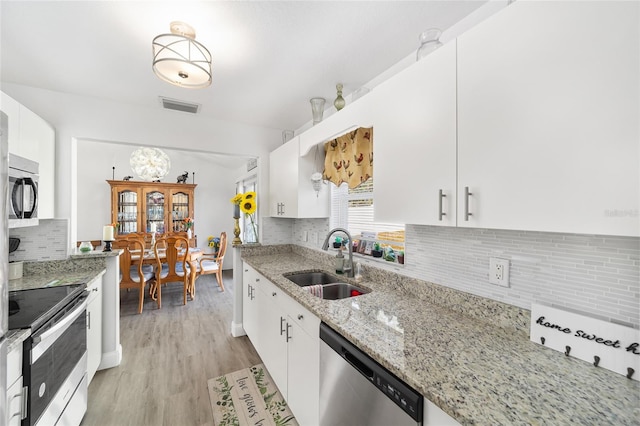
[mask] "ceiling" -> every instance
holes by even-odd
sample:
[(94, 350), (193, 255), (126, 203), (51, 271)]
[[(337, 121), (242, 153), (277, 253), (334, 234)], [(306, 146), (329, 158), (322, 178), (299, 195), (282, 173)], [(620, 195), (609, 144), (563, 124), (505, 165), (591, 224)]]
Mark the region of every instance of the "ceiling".
[[(419, 33), (433, 27), (445, 30), (482, 5), (484, 1), (287, 1), (92, 1), (1, 1), (0, 5), (0, 73), (1, 81), (160, 109), (159, 96), (200, 104), (203, 116), (280, 129), (297, 129), (311, 120), (310, 97), (325, 97), (329, 108), (336, 96), (335, 83), (343, 83), (345, 96), (416, 51)], [(169, 32), (169, 23), (175, 20), (185, 21), (196, 29), (196, 39), (209, 49), (213, 57), (213, 84), (205, 89), (188, 89), (175, 87), (156, 78), (151, 67), (152, 56), (151, 41), (156, 35)]]

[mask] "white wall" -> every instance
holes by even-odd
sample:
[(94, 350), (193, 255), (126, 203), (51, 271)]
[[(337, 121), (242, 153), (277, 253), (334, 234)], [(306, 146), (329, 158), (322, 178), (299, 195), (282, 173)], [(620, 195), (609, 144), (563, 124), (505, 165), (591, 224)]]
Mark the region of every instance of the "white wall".
[[(2, 90), (53, 125), (56, 130), (56, 218), (69, 218), (71, 225), (70, 242), (79, 240), (77, 233), (78, 215), (84, 212), (85, 201), (77, 197), (76, 182), (92, 178), (86, 171), (76, 171), (76, 164), (87, 160), (82, 157), (76, 157), (76, 147), (84, 142), (93, 140), (127, 144), (135, 146), (152, 146), (179, 149), (186, 148), (190, 150), (229, 155), (230, 162), (238, 157), (268, 157), (268, 153), (281, 144), (281, 129), (272, 129), (213, 119), (202, 115), (195, 115), (156, 108), (149, 108), (82, 96), (73, 95), (3, 82)], [(259, 188), (268, 188), (268, 167), (263, 167), (260, 173)], [(111, 165), (105, 177), (100, 170), (92, 170), (91, 175), (98, 175), (100, 181), (110, 178)], [(259, 193), (259, 202), (268, 205), (267, 190)], [(113, 155), (106, 158), (112, 162)], [(262, 165), (269, 161), (258, 161)]]

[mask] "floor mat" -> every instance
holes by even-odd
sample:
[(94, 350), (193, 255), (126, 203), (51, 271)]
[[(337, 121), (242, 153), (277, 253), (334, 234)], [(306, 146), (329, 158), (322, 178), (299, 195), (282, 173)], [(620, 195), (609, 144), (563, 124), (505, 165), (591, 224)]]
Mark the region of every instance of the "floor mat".
[(208, 380), (208, 388), (215, 426), (246, 426), (250, 425), (263, 426), (279, 426), (283, 425), (292, 426), (298, 426), (298, 424), (284, 399), (276, 387), (263, 364), (259, 364), (252, 367), (234, 372)]

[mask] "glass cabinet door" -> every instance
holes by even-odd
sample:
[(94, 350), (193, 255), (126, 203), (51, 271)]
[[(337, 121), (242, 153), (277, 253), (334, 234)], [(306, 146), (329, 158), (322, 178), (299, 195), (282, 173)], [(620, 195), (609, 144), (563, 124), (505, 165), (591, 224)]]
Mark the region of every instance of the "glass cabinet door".
[(129, 190), (118, 191), (117, 219), (118, 219), (117, 233), (122, 234), (126, 234), (134, 232), (137, 232), (139, 211), (138, 210), (138, 196), (137, 192)]
[(145, 193), (146, 209), (146, 222), (145, 226), (146, 228), (145, 232), (152, 232), (155, 226), (155, 232), (161, 234), (165, 233), (165, 196), (163, 192), (155, 191)]
[(178, 192), (171, 195), (171, 226), (173, 232), (185, 231), (186, 229), (184, 222), (185, 218), (189, 217), (189, 194), (182, 192)]

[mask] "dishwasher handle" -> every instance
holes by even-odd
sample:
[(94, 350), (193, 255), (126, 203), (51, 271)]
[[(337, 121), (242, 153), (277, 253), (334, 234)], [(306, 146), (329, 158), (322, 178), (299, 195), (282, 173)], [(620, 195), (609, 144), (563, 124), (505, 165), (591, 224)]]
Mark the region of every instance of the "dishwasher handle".
[(365, 377), (371, 381), (375, 380), (374, 379), (374, 373), (372, 369), (368, 367), (365, 363), (356, 356), (343, 347), (341, 351), (342, 357), (352, 366), (357, 370)]

